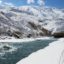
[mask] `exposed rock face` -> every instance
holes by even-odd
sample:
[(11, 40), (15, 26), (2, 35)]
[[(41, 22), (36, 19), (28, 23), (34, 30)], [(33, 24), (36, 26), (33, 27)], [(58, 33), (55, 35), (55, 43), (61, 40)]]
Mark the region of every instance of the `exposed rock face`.
[(33, 29), (37, 30), (37, 28), (36, 24), (33, 23), (35, 22), (28, 22), (31, 26)]
[(64, 37), (64, 32), (56, 32), (58, 33), (53, 33), (52, 36), (56, 37), (54, 38), (59, 38)]

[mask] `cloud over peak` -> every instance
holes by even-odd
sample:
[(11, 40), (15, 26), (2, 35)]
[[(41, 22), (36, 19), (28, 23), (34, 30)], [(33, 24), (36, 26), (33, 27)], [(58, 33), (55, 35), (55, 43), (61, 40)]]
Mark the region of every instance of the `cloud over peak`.
[(35, 0), (27, 0), (27, 2), (28, 4), (35, 3)]
[(44, 0), (27, 0), (27, 4), (31, 4), (36, 3), (39, 5), (44, 5), (44, 3), (45, 5)]
[(3, 2), (0, 0), (0, 4)]
[(14, 7), (14, 4), (5, 2), (4, 5), (5, 5), (9, 6)]
[(36, 2), (40, 5), (44, 5), (45, 4), (44, 0), (39, 0)]
[(0, 0), (0, 6), (4, 6), (8, 7), (6, 6), (15, 7), (14, 4), (13, 4), (10, 2), (5, 2), (2, 0)]

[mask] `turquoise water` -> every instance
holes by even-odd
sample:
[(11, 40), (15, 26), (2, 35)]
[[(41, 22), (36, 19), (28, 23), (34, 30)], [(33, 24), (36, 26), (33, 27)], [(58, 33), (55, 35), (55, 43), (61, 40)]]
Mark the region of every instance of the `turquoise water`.
[[(50, 42), (50, 43), (55, 40), (37, 40), (37, 41), (27, 42), (27, 43), (24, 43), (24, 42), (23, 43), (14, 43), (14, 44), (12, 44), (11, 43), (7, 45), (11, 46), (11, 48), (9, 48), (8, 49), (7, 48), (3, 50), (5, 51), (5, 54), (2, 55), (0, 55), (0, 64), (16, 64), (20, 60), (28, 56), (28, 55), (30, 55), (31, 53), (38, 51), (38, 50), (43, 49), (44, 47), (48, 46)], [(8, 52), (9, 51), (9, 49), (14, 49), (12, 52)], [(3, 53), (3, 51), (0, 51), (1, 52)], [(5, 48), (5, 47), (4, 47)], [(15, 48), (15, 49), (14, 48)], [(6, 51), (7, 51), (7, 52)]]

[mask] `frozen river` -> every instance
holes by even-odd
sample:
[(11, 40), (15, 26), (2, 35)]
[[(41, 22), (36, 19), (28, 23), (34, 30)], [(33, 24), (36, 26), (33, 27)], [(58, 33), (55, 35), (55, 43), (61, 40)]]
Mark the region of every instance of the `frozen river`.
[(13, 43), (9, 42), (11, 43), (1, 43), (0, 46), (0, 64), (15, 64), (20, 60), (26, 57), (32, 53), (44, 48), (49, 45), (49, 43), (53, 42), (55, 40), (48, 39), (50, 40), (43, 39), (45, 40), (38, 40), (25, 43), (27, 42), (24, 42), (20, 43), (22, 42), (17, 43), (19, 42)]

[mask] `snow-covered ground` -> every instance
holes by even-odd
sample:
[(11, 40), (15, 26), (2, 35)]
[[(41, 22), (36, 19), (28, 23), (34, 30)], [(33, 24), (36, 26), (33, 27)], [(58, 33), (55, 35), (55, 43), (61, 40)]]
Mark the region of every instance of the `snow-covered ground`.
[(45, 48), (33, 53), (26, 58), (23, 59), (16, 63), (17, 64), (64, 64), (64, 38), (62, 38), (57, 41), (55, 41), (50, 44), (48, 44), (50, 45)]
[(20, 43), (24, 42), (28, 42), (38, 40), (51, 40), (49, 39), (55, 40), (55, 38), (51, 37), (42, 37), (38, 38), (29, 38), (17, 39), (13, 38), (5, 39), (7, 38), (3, 39), (0, 39), (0, 43), (1, 42), (11, 43), (9, 42), (13, 43), (19, 42), (18, 43), (22, 42)]

